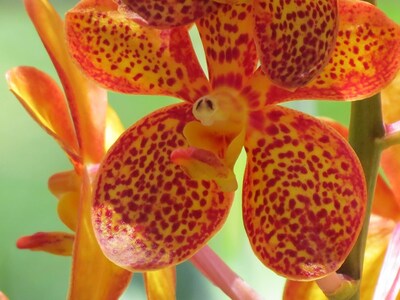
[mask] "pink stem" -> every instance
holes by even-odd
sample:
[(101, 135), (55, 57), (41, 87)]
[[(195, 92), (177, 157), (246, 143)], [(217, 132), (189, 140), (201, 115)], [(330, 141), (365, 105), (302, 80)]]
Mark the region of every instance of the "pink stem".
[(209, 247), (205, 246), (196, 254), (191, 259), (191, 261), (197, 269), (215, 285), (221, 289), (227, 296), (234, 300), (246, 299), (247, 300), (257, 300), (262, 299), (250, 286), (226, 265), (216, 253)]

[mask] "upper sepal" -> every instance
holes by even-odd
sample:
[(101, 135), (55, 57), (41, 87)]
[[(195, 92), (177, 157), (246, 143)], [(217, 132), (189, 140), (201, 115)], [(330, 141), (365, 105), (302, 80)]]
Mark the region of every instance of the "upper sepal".
[(284, 107), (274, 106), (257, 113), (252, 113), (245, 145), (248, 157), (243, 189), (243, 210), (245, 227), (254, 251), (261, 261), (276, 272), (288, 278), (299, 280), (311, 280), (325, 276), (339, 268), (354, 244), (362, 225), (366, 202), (366, 187), (362, 168), (355, 153), (340, 135), (317, 119)]
[(161, 30), (140, 25), (132, 20), (126, 18), (117, 9), (116, 5), (105, 1), (98, 3), (87, 0), (80, 3), (66, 14), (66, 23), (67, 39), (72, 55), (85, 72), (89, 76), (107, 88), (120, 92), (153, 95), (157, 94), (174, 96), (189, 101), (193, 101), (209, 90), (208, 82), (197, 60), (188, 32), (185, 27)]
[(243, 3), (239, 5), (229, 5), (198, 20), (196, 23), (202, 42), (206, 58), (211, 85), (214, 89), (220, 86), (230, 86), (239, 90), (243, 80), (248, 77), (255, 71), (258, 61), (253, 33), (253, 22), (252, 5)]
[(125, 131), (109, 151), (100, 168), (95, 184), (92, 212), (93, 227), (102, 250), (111, 261), (130, 270), (152, 270), (174, 265), (190, 257), (206, 243), (220, 228), (227, 216), (232, 200), (232, 195), (222, 193), (214, 182), (207, 180), (194, 180), (188, 177), (180, 167), (171, 162), (170, 157), (173, 149), (189, 147), (183, 135), (184, 125), (194, 119), (191, 113), (192, 105), (182, 104), (161, 109), (147, 116)]

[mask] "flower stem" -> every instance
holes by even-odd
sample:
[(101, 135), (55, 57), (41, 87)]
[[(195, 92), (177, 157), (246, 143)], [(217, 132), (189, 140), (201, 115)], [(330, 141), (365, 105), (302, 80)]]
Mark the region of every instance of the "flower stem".
[[(355, 245), (344, 263), (338, 272), (349, 276), (355, 280), (361, 280), (365, 248), (371, 211), (376, 179), (378, 172), (380, 156), (382, 148), (379, 142), (384, 136), (385, 132), (382, 119), (380, 93), (364, 100), (353, 102), (351, 108), (351, 116), (349, 132), (349, 141), (359, 158), (363, 167), (367, 185), (367, 190), (368, 196), (365, 220), (361, 232)], [(360, 292), (358, 288), (357, 292), (351, 299), (360, 299)]]
[(244, 299), (253, 300), (263, 300), (249, 285), (227, 266), (211, 248), (207, 246), (205, 246), (196, 254), (191, 259), (191, 261), (198, 270), (214, 284), (222, 290), (229, 297), (234, 300), (240, 300)]

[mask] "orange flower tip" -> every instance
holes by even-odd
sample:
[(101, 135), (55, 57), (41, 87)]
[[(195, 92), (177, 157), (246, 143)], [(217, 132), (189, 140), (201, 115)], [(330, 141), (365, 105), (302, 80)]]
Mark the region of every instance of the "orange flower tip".
[(72, 253), (73, 244), (74, 240), (74, 235), (66, 233), (58, 232), (39, 232), (29, 236), (25, 236), (18, 239), (16, 245), (18, 249), (28, 249), (34, 251), (42, 251), (58, 255), (66, 256), (70, 256)]
[(193, 147), (181, 148), (174, 150), (171, 154), (171, 158), (172, 162), (180, 166), (186, 173), (190, 177), (196, 180), (214, 180), (219, 186), (223, 192), (234, 192), (238, 187), (236, 178), (231, 168), (230, 168), (212, 152), (210, 151)]
[(4, 293), (0, 291), (0, 300), (8, 300), (8, 298)]
[(79, 190), (80, 185), (80, 181), (79, 177), (76, 172), (71, 170), (72, 171), (67, 171), (54, 174), (49, 178), (48, 183), (48, 187), (51, 193), (58, 198), (62, 196), (63, 194), (71, 192), (78, 192)]
[(339, 274), (335, 272), (316, 281), (316, 282), (320, 288), (329, 299), (337, 300), (342, 299), (350, 299), (357, 291), (359, 287), (359, 281), (354, 280), (342, 274)]

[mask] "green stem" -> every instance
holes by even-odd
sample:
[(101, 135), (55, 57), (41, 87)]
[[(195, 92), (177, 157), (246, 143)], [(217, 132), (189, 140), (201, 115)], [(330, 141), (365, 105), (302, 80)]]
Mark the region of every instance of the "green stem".
[[(366, 211), (366, 215), (362, 230), (356, 243), (346, 260), (338, 272), (347, 275), (356, 280), (361, 280), (364, 257), (369, 221), (374, 193), (376, 179), (378, 172), (381, 150), (380, 141), (384, 136), (385, 132), (382, 119), (380, 93), (368, 99), (360, 101), (353, 102), (351, 108), (351, 116), (349, 132), (349, 141), (361, 161), (366, 179), (368, 196)], [(351, 298), (353, 300), (360, 299), (360, 290)]]

